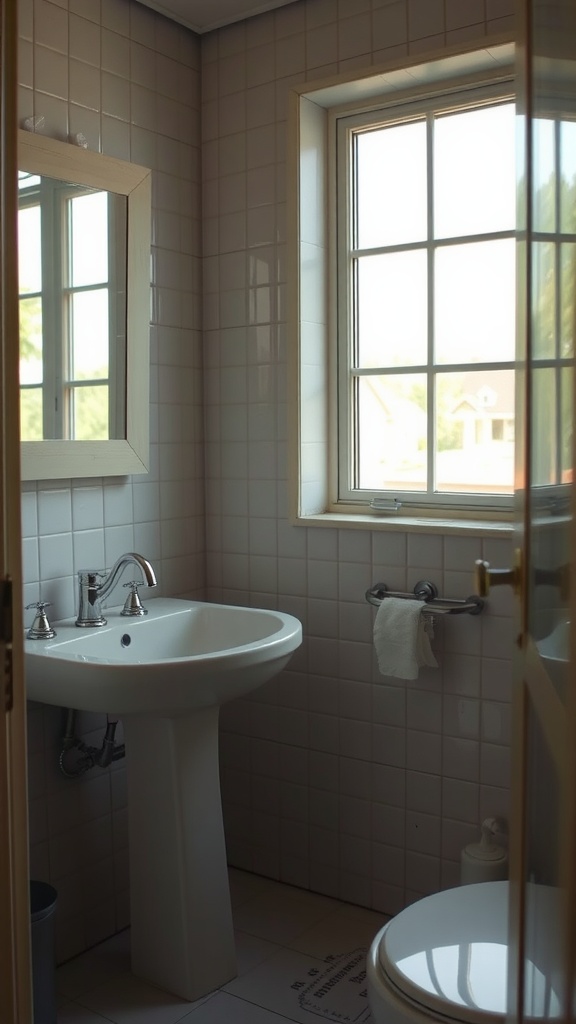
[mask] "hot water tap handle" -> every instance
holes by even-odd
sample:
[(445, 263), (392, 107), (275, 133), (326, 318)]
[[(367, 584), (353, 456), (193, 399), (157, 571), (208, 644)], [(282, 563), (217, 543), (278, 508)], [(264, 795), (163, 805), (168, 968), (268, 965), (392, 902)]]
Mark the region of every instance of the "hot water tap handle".
[(36, 609), (36, 615), (32, 624), (27, 633), (27, 639), (50, 639), (56, 636), (56, 632), (49, 623), (45, 609), (51, 605), (51, 602), (37, 601), (26, 606), (26, 611), (33, 608)]
[(144, 585), (142, 581), (137, 580), (133, 580), (123, 584), (124, 588), (130, 588), (128, 595), (125, 602), (124, 607), (121, 613), (122, 616), (142, 616), (148, 614), (148, 610), (143, 606), (137, 589), (142, 585)]

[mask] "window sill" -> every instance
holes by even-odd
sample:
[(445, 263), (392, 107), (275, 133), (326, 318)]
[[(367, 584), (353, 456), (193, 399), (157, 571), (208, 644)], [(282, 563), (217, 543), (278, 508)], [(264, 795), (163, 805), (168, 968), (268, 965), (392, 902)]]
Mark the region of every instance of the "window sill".
[(480, 536), (510, 536), (514, 529), (514, 521), (503, 521), (449, 517), (443, 518), (420, 516), (401, 516), (393, 513), (389, 515), (336, 513), (328, 512), (302, 516), (295, 516), (294, 525), (316, 527), (336, 527), (377, 531), (414, 532), (436, 534), (454, 534)]

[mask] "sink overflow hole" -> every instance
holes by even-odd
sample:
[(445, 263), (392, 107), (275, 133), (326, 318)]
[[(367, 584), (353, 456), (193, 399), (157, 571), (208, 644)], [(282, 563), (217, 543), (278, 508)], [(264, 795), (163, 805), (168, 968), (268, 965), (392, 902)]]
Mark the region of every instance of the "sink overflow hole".
[(124, 647), (128, 647), (131, 643), (131, 638), (129, 634), (124, 634), (121, 638), (121, 646)]

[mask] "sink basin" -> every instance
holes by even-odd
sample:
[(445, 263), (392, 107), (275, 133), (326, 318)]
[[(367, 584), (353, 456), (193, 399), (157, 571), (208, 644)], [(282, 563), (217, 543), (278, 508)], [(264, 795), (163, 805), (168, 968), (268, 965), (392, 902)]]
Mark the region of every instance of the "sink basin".
[(182, 998), (195, 1002), (236, 976), (236, 959), (219, 784), (218, 717), (221, 704), (256, 688), (282, 670), (303, 639), (300, 621), (281, 612), (174, 599), (147, 599), (148, 616), (140, 618), (120, 617), (121, 607), (106, 610), (108, 625), (78, 629), (73, 619), (52, 623), (58, 634), (53, 639), (24, 641), (28, 698), (46, 703), (122, 717), (127, 763), (130, 864), (131, 956), (133, 974)]
[(122, 715), (138, 713), (169, 714), (220, 704), (252, 690), (278, 673), (301, 642), (301, 624), (297, 619), (281, 612), (167, 598), (147, 599), (148, 616), (138, 618), (120, 617), (122, 607), (107, 609), (108, 625), (85, 629), (76, 627), (74, 618), (52, 623), (58, 635), (50, 640), (26, 640), (24, 645), (28, 697), (33, 700), (82, 710)]

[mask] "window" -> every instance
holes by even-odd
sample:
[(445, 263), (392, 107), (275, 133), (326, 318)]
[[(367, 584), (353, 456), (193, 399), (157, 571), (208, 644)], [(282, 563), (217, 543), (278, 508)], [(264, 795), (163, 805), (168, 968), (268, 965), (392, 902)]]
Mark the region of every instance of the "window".
[(515, 263), (516, 186), (515, 169), (515, 107), (512, 97), (499, 86), (495, 92), (488, 88), (342, 116), (332, 114), (337, 155), (337, 327), (338, 331), (337, 406), (337, 502), (366, 504), (396, 499), (409, 507), (508, 505), (513, 489), (514, 453)]
[(126, 435), (123, 411), (124, 388), (112, 386), (115, 359), (122, 366), (125, 360), (126, 287), (112, 288), (117, 264), (125, 266), (125, 200), (121, 196), (21, 171), (19, 175), (19, 249), (21, 436), (23, 441), (38, 441), (44, 438), (76, 440), (102, 440)]

